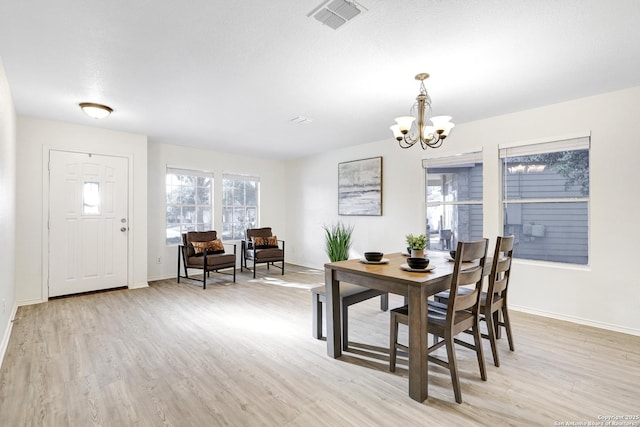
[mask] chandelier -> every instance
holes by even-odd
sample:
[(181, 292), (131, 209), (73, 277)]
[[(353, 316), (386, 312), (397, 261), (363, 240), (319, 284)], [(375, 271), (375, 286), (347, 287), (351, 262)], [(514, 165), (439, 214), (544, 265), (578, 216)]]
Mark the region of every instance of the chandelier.
[[(431, 117), (432, 126), (425, 125), (425, 114), (426, 110), (431, 111), (431, 99), (425, 87), (424, 82), (430, 75), (427, 73), (421, 73), (415, 76), (415, 79), (420, 81), (420, 92), (416, 98), (416, 102), (412, 107), (410, 113), (412, 116), (397, 117), (395, 120), (397, 124), (390, 127), (401, 148), (410, 148), (419, 141), (423, 149), (440, 147), (443, 141), (448, 135), (450, 131), (455, 125), (450, 121), (452, 116), (439, 116)], [(415, 112), (417, 106), (417, 125), (413, 125), (416, 120)]]

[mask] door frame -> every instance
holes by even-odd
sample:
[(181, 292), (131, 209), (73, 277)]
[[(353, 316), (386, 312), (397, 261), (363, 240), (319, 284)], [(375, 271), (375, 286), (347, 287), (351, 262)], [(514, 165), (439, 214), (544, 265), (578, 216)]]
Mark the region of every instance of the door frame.
[[(127, 202), (127, 214), (129, 231), (135, 226), (135, 220), (132, 209), (133, 203), (133, 181), (132, 177), (133, 155), (124, 155), (116, 154), (100, 151), (86, 151), (70, 149), (63, 149), (57, 148), (47, 145), (43, 145), (42, 166), (42, 183), (43, 187), (42, 196), (42, 246), (41, 250), (42, 268), (42, 280), (41, 297), (42, 301), (49, 301), (49, 295), (48, 289), (49, 277), (49, 212), (50, 190), (50, 181), (49, 160), (51, 151), (56, 151), (72, 153), (87, 154), (124, 158), (127, 158), (127, 189), (128, 193)], [(133, 288), (133, 271), (134, 261), (132, 243), (132, 232), (127, 232), (127, 274), (126, 283), (128, 288)]]

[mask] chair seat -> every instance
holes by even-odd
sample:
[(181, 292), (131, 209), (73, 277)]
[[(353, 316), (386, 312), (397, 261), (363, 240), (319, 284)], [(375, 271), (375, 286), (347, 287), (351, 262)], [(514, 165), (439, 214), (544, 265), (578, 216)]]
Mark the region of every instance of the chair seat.
[[(444, 326), (447, 313), (447, 305), (434, 301), (428, 301), (428, 318), (429, 326)], [(471, 312), (462, 310), (455, 313), (455, 318), (454, 322), (459, 323), (474, 316)], [(392, 312), (405, 317), (405, 325), (408, 318), (408, 305), (393, 309)]]
[[(224, 267), (235, 267), (236, 258), (234, 254), (225, 254), (214, 254), (206, 256), (207, 265), (207, 269), (212, 269)], [(187, 258), (187, 266), (189, 267), (204, 268), (204, 263), (205, 257), (194, 257), (196, 256)]]
[[(441, 303), (444, 303), (444, 301), (448, 300), (450, 295), (449, 291), (444, 291), (435, 295), (435, 300)], [(458, 289), (458, 294), (461, 295), (470, 294), (474, 290), (466, 287), (462, 287)], [(487, 296), (487, 292), (482, 292), (480, 298), (480, 307), (484, 307), (486, 302)], [(496, 295), (494, 298), (494, 303), (498, 302), (502, 299), (502, 295)]]
[(254, 256), (258, 261), (270, 261), (272, 260), (277, 261), (281, 261), (284, 256), (284, 251), (279, 248), (265, 248), (263, 249), (247, 250), (246, 255), (248, 259), (253, 259)]

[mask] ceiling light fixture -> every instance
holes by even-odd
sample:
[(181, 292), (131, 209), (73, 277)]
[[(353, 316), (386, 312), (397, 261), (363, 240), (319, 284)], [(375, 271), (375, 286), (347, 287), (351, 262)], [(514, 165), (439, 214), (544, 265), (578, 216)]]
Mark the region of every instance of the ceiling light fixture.
[[(431, 99), (425, 87), (424, 82), (430, 75), (427, 73), (421, 73), (415, 76), (415, 79), (420, 81), (420, 91), (410, 111), (411, 116), (397, 117), (395, 120), (397, 124), (390, 127), (401, 148), (410, 148), (419, 141), (423, 149), (440, 147), (443, 141), (448, 135), (450, 131), (455, 125), (450, 121), (452, 116), (441, 116), (431, 117), (432, 126), (425, 126), (425, 114), (427, 109), (431, 112)], [(417, 105), (417, 126), (413, 126), (416, 119), (414, 112)]]
[(88, 103), (80, 103), (79, 106), (83, 111), (87, 115), (95, 119), (102, 119), (108, 117), (113, 111), (113, 109), (105, 105), (93, 103)]

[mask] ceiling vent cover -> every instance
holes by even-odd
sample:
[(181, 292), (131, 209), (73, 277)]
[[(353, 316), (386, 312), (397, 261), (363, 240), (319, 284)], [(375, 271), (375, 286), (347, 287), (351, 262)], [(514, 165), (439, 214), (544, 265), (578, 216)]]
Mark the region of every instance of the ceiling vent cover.
[(358, 4), (354, 1), (342, 0), (325, 0), (307, 15), (308, 17), (312, 16), (323, 24), (335, 30), (362, 13), (367, 10), (362, 5)]

